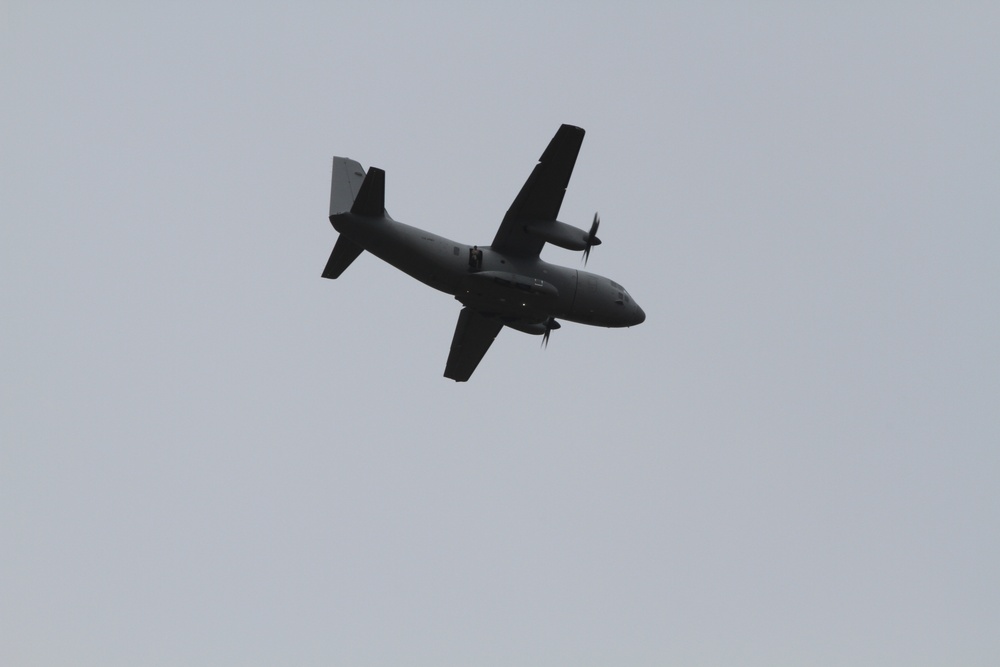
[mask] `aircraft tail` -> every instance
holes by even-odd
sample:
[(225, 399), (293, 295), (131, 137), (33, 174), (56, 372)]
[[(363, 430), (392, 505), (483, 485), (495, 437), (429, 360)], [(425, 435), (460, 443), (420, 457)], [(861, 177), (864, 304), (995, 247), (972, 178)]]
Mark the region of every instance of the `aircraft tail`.
[(330, 216), (349, 212), (366, 217), (380, 217), (387, 216), (384, 207), (385, 174), (383, 170), (372, 167), (367, 174), (358, 162), (346, 158), (334, 157), (331, 189)]
[[(330, 219), (332, 224), (335, 216), (347, 213), (367, 217), (389, 217), (384, 208), (385, 173), (382, 169), (371, 168), (367, 174), (358, 162), (343, 157), (334, 157), (332, 175), (330, 209)], [(342, 234), (340, 235), (321, 276), (331, 279), (337, 279), (343, 272), (362, 252), (363, 248)]]
[(364, 179), (351, 207), (351, 213), (359, 216), (383, 218), (387, 216), (384, 206), (385, 172), (381, 169), (372, 167)]
[(333, 163), (330, 207), (330, 216), (351, 211), (356, 196), (360, 190), (365, 177), (365, 171), (358, 162), (343, 157), (333, 157)]
[(362, 252), (363, 248), (342, 235), (338, 239), (322, 274), (322, 278), (335, 279), (339, 277), (343, 272)]

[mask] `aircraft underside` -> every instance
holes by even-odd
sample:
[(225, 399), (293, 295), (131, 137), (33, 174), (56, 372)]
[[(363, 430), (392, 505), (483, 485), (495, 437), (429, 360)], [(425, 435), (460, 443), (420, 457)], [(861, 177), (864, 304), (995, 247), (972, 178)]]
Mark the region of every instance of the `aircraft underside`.
[(560, 328), (558, 319), (606, 327), (629, 327), (643, 322), (646, 316), (622, 286), (607, 278), (583, 271), (549, 264), (538, 258), (545, 242), (583, 252), (584, 261), (599, 240), (596, 236), (600, 218), (595, 214), (589, 233), (556, 219), (583, 138), (584, 130), (564, 124), (553, 138), (511, 206), (490, 246), (467, 246), (391, 219), (384, 207), (385, 172), (372, 167), (367, 174), (357, 161), (334, 157), (329, 220), (340, 234), (322, 276), (337, 279), (364, 249), (429, 286), (452, 295), (463, 304), (455, 331), (444, 375), (459, 382), (468, 380), (503, 326), (548, 338), (550, 331)]

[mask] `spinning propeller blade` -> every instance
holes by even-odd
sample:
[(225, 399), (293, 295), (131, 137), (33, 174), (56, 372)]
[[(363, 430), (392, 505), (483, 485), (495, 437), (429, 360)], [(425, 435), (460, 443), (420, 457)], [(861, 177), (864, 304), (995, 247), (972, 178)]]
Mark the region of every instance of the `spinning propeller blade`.
[(552, 330), (561, 328), (560, 323), (553, 318), (550, 317), (545, 323), (545, 330), (542, 336), (542, 348), (547, 349), (549, 337)]
[(600, 239), (598, 239), (596, 235), (600, 222), (599, 214), (595, 212), (594, 218), (592, 224), (586, 243), (583, 256), (585, 266), (589, 258), (589, 255), (592, 247), (601, 243)]

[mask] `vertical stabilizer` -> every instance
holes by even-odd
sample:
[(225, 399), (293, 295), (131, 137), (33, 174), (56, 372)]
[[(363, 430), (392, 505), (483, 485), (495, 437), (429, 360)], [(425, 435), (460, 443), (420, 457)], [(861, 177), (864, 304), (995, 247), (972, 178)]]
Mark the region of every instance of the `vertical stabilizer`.
[[(330, 219), (332, 224), (334, 216), (351, 212), (359, 195), (364, 189), (366, 178), (365, 171), (359, 163), (348, 158), (334, 157), (333, 162), (330, 203)], [(342, 234), (338, 239), (322, 274), (324, 278), (335, 279), (339, 277), (343, 272), (363, 251), (361, 247)], [(382, 176), (384, 193), (384, 173)]]
[(367, 217), (386, 217), (384, 206), (385, 172), (381, 169), (372, 167), (365, 177), (351, 207), (350, 212), (355, 215)]

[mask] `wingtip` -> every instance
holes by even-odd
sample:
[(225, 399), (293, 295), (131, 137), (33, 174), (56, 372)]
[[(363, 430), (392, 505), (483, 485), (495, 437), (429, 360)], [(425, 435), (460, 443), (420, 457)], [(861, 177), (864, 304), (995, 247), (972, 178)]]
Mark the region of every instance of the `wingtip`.
[(551, 140), (539, 159), (540, 162), (547, 162), (554, 159), (560, 154), (571, 155), (571, 161), (575, 162), (578, 153), (584, 137), (585, 131), (581, 128), (567, 124), (563, 124)]

